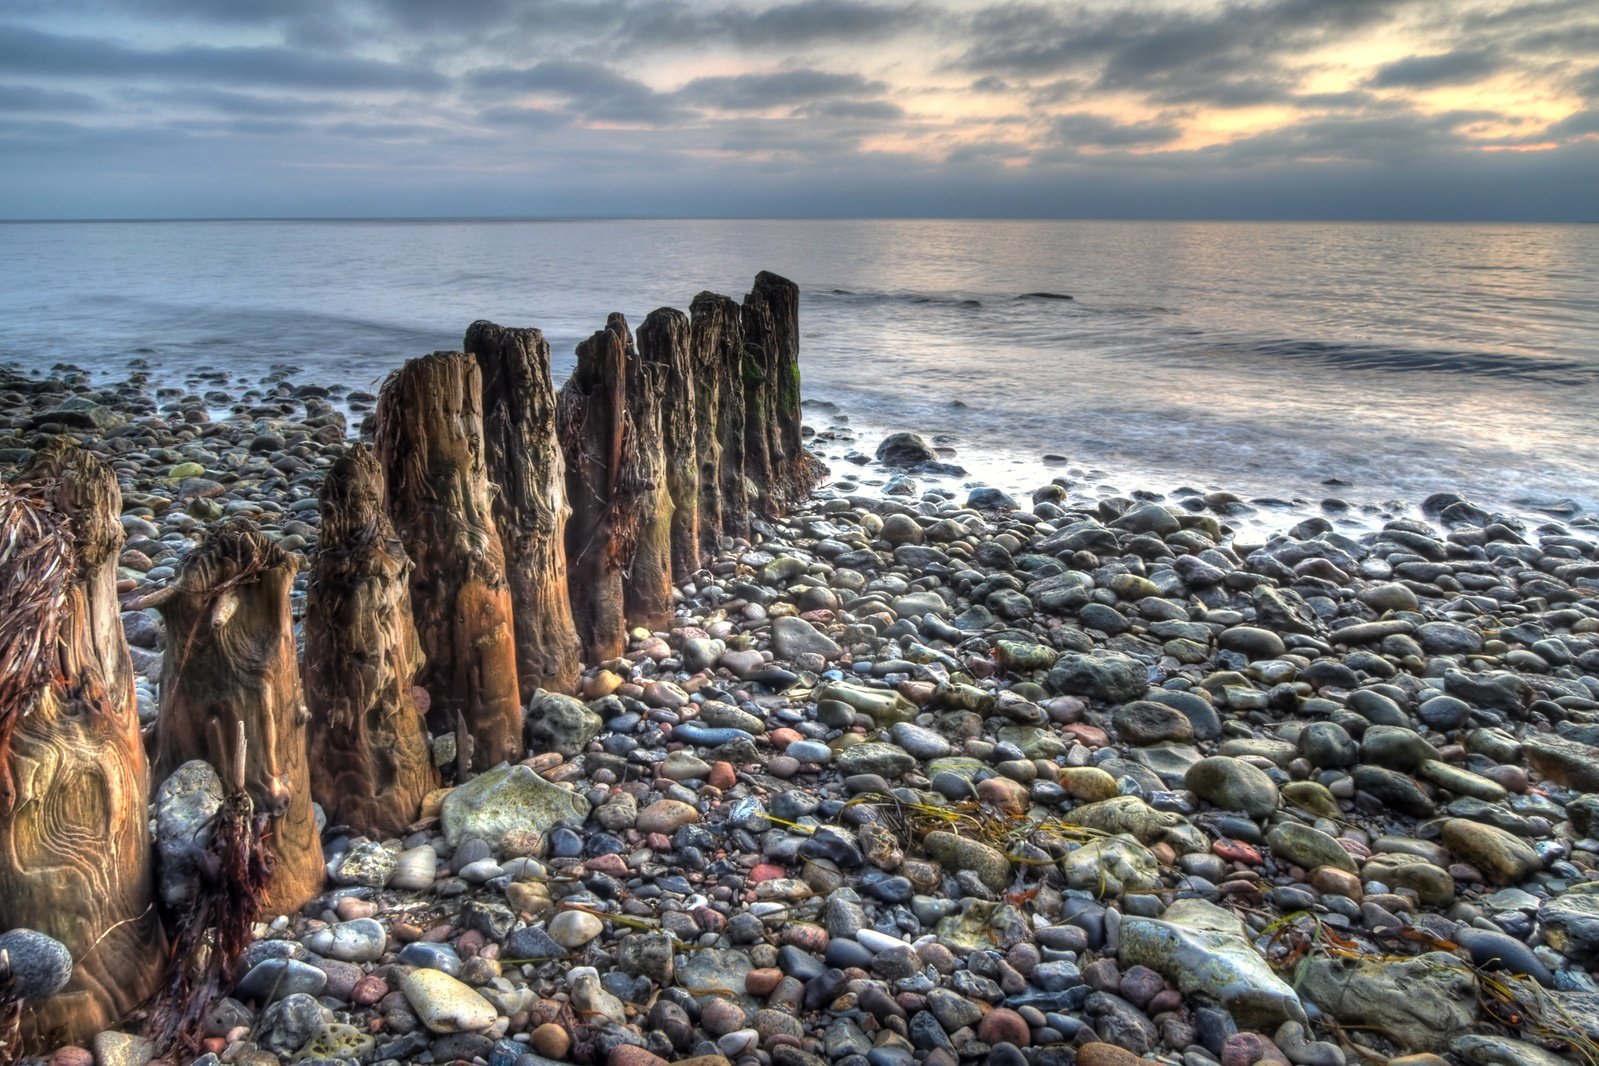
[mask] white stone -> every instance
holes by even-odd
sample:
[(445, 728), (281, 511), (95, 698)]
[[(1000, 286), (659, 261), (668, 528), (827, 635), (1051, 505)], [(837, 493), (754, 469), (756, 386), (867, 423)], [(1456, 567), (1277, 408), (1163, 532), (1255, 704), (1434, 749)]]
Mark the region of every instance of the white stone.
[(402, 988), (414, 1012), (430, 1031), (443, 1034), (480, 1031), (490, 1028), (497, 1021), (497, 1013), (492, 1005), (467, 985), (438, 970), (420, 969), (404, 976)]
[(568, 910), (557, 914), (548, 923), (547, 932), (555, 942), (569, 949), (579, 948), (596, 938), (603, 930), (603, 922), (597, 917), (584, 911)]

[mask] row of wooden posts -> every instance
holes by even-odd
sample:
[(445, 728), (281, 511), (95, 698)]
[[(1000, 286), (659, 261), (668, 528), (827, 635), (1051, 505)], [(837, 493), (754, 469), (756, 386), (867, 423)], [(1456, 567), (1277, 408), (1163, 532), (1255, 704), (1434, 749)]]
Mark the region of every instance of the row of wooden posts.
[[(672, 613), (672, 583), (698, 570), (722, 536), (748, 536), (753, 517), (780, 515), (812, 490), (822, 470), (801, 442), (796, 286), (764, 271), (742, 304), (709, 292), (694, 298), (689, 315), (667, 308), (649, 314), (634, 337), (620, 314), (578, 346), (575, 371), (557, 393), (540, 331), (473, 323), (462, 350), (412, 359), (385, 382), (375, 413), (375, 447), (352, 443), (323, 479), (321, 525), (306, 602), (302, 657), (297, 654), (289, 601), (298, 560), (244, 520), (217, 526), (185, 557), (172, 584), (143, 603), (159, 609), (167, 628), (160, 708), (151, 755), (157, 781), (191, 758), (209, 761), (225, 785), (250, 798), (272, 864), (261, 913), (292, 912), (323, 889), (324, 863), (311, 800), (321, 803), (330, 822), (380, 839), (404, 831), (439, 781), (426, 729), (456, 734), (458, 775), (525, 757), (523, 705), (536, 689), (574, 692), (581, 668), (622, 654), (629, 626), (663, 627)], [(37, 1050), (86, 1039), (146, 1003), (174, 965), (168, 939), (184, 917), (160, 912), (148, 822), (151, 778), (115, 586), (122, 537), (118, 483), (108, 466), (69, 442), (52, 441), (0, 498), (0, 930), (25, 926), (55, 937), (72, 951), (76, 968), (65, 992), (23, 1010), (24, 1046)]]

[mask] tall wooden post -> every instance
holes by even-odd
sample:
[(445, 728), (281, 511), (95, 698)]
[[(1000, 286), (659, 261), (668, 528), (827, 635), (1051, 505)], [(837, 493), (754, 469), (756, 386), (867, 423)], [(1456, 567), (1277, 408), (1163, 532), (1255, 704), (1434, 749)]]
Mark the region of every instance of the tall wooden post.
[(382, 472), (369, 446), (351, 444), (326, 474), (320, 495), (320, 534), (305, 606), (303, 686), (310, 715), (309, 750), (314, 794), (331, 822), (377, 838), (400, 834), (419, 817), (423, 797), (439, 785), (423, 717), (413, 698), (413, 683), (423, 658), (412, 615), (409, 587), (411, 563), (385, 511)]
[(761, 492), (759, 508), (768, 518), (783, 515), (803, 501), (821, 480), (823, 465), (803, 448), (798, 331), (798, 288), (792, 281), (762, 270), (741, 309), (744, 334), (744, 379), (746, 387), (746, 429), (747, 465)]
[(566, 462), (568, 494), (573, 513), (566, 532), (573, 616), (586, 662), (595, 663), (621, 655), (627, 645), (622, 570), (632, 558), (642, 521), (641, 510), (649, 489), (636, 463), (637, 436), (626, 399), (628, 336), (610, 324), (577, 346), (575, 369), (558, 396), (558, 430)]
[(696, 382), (696, 449), (700, 470), (701, 543), (707, 555), (715, 551), (717, 535), (744, 537), (750, 533), (750, 502), (745, 475), (745, 405), (742, 369), (743, 330), (739, 305), (727, 296), (702, 291), (691, 303), (691, 362)]
[(54, 937), (71, 951), (74, 965), (70, 982), (59, 994), (22, 1012), (22, 1046), (42, 1054), (65, 1043), (81, 1043), (121, 1019), (152, 994), (164, 971), (166, 940), (157, 909), (148, 823), (149, 775), (115, 587), (122, 534), (120, 493), (114, 474), (103, 462), (65, 441), (53, 442), (35, 456), (13, 489), (0, 488), (0, 663), (0, 929), (30, 928)]
[(625, 336), (626, 399), (634, 429), (634, 447), (623, 461), (635, 469), (634, 479), (640, 487), (639, 525), (631, 557), (624, 561), (624, 614), (629, 624), (656, 630), (667, 627), (672, 616), (671, 537), (674, 504), (667, 483), (667, 459), (663, 441), (662, 404), (667, 364), (642, 359), (622, 314), (611, 313), (606, 327)]
[(384, 383), (377, 407), (376, 449), (385, 475), (389, 513), (412, 564), (411, 601), (426, 662), (417, 679), (432, 701), (429, 715), (436, 728), (455, 730), (461, 769), (481, 770), (522, 757), (522, 720), (516, 664), (512, 603), (502, 546), (491, 511), (482, 410), (481, 378), (476, 360), (463, 352), (438, 352), (408, 362)]
[(565, 462), (556, 429), (556, 395), (551, 375), (549, 346), (538, 329), (508, 329), (483, 320), (468, 328), (463, 347), (476, 358), (482, 379), (486, 458), (490, 480), (494, 487), (493, 512), (505, 559), (513, 607), (519, 687), (527, 695), (540, 688), (561, 692), (575, 692), (579, 670), (579, 647), (567, 583), (566, 527), (570, 513), (567, 497)]
[(672, 504), (670, 535), (673, 578), (683, 580), (702, 566), (702, 549), (697, 415), (698, 411), (696, 374), (691, 359), (689, 317), (673, 308), (660, 308), (648, 315), (638, 330), (637, 341), (640, 357), (662, 383), (662, 393), (659, 405), (666, 485)]
[(163, 666), (157, 769), (162, 779), (191, 758), (211, 763), (224, 783), (242, 783), (257, 816), (268, 818), (265, 843), (273, 858), (272, 875), (262, 895), (262, 913), (292, 913), (322, 890), (324, 875), (322, 846), (315, 822), (306, 743), (307, 710), (302, 698), (290, 604), (297, 557), (275, 545), (250, 522), (240, 519), (217, 526), (184, 558), (173, 583), (153, 598), (167, 624), (168, 650)]

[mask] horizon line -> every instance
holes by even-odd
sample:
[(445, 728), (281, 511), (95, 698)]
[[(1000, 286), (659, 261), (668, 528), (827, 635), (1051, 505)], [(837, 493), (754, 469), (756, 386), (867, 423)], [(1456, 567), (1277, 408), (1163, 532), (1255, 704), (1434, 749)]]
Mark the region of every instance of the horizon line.
[(1478, 218), (1398, 218), (1364, 217), (1330, 218), (1291, 216), (1280, 217), (1099, 215), (1070, 216), (852, 215), (579, 215), (286, 215), (15, 217), (0, 218), (0, 225), (51, 224), (103, 224), (309, 222), (338, 223), (526, 223), (645, 222), (1107, 222), (1275, 224), (1467, 225), (1599, 225), (1599, 218), (1558, 219)]

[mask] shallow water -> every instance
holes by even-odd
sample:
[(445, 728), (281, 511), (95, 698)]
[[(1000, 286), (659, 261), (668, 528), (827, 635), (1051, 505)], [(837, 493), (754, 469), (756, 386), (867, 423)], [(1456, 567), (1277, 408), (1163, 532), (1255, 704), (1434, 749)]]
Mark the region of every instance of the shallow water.
[(772, 269), (800, 283), (805, 395), (839, 404), (869, 452), (883, 429), (948, 434), (974, 477), (1021, 489), (1066, 472), (1127, 487), (1213, 486), (1243, 493), (1375, 502), (1456, 490), (1488, 506), (1523, 511), (1564, 499), (1599, 513), (1599, 226), (1212, 223), (887, 221), (269, 222), (17, 223), (0, 226), (5, 284), (0, 287), (0, 358), (42, 369), (62, 360), (117, 376), (136, 355), (174, 382), (205, 365), (251, 380), (286, 362), (305, 379), (372, 391), (403, 358), (457, 345), (474, 318), (543, 328), (563, 379), (576, 343), (619, 309), (635, 323), (660, 304), (684, 307), (703, 288), (741, 297), (757, 269)]

